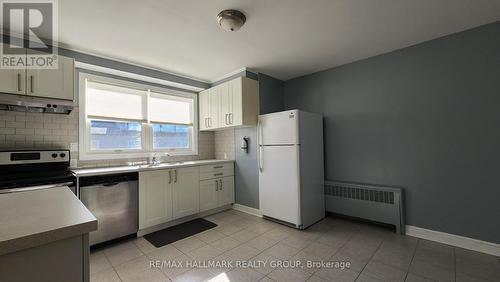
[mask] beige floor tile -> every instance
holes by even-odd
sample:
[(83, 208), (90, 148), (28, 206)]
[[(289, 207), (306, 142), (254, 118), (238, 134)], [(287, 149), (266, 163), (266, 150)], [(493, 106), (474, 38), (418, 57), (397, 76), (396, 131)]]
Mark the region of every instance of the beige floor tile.
[(231, 257), (236, 260), (247, 260), (257, 255), (260, 251), (256, 249), (246, 245), (240, 245), (224, 253), (227, 255)]
[(165, 265), (161, 269), (164, 274), (169, 278), (172, 280), (176, 277), (192, 269), (192, 264), (187, 264), (193, 260), (187, 256), (183, 254), (181, 255), (170, 260), (168, 260), (172, 263), (169, 265)]
[[(428, 279), (424, 277), (410, 273), (408, 273), (406, 278), (405, 282), (434, 282), (435, 280)], [(458, 282), (458, 280), (456, 281)]]
[(121, 281), (118, 275), (115, 271), (114, 269), (110, 268), (109, 269), (103, 270), (99, 272), (91, 274), (90, 277), (90, 282), (119, 282)]
[(297, 234), (293, 233), (292, 234), (292, 235), (281, 241), (285, 244), (287, 245), (300, 250), (304, 248), (313, 242), (312, 240), (305, 238), (305, 236), (300, 233)]
[(408, 271), (411, 262), (413, 257), (413, 254), (407, 253), (401, 253), (393, 252), (381, 249), (379, 249), (375, 254), (372, 259), (380, 262), (400, 269), (404, 271)]
[(192, 269), (188, 271), (175, 277), (172, 281), (177, 282), (193, 282), (204, 281), (208, 281), (217, 276), (217, 275), (213, 273), (210, 269)]
[(226, 276), (229, 281), (248, 282), (258, 281), (264, 277), (264, 275), (258, 272), (251, 269), (236, 268), (226, 274)]
[(287, 245), (282, 242), (281, 242), (277, 244), (264, 251), (264, 252), (273, 256), (279, 259), (285, 260), (290, 258), (297, 254), (300, 250), (293, 247)]
[(264, 236), (274, 240), (280, 241), (290, 236), (290, 231), (286, 229), (278, 227), (276, 227), (262, 234), (262, 236)]
[(404, 281), (406, 277), (407, 272), (391, 266), (372, 260), (366, 266), (362, 272), (362, 274), (385, 281)]
[(362, 256), (358, 257), (354, 255), (348, 254), (341, 250), (340, 250), (329, 260), (331, 261), (345, 263), (349, 262), (350, 264), (350, 269), (355, 270), (353, 271), (361, 272), (370, 260), (370, 258), (368, 257)]
[(202, 261), (206, 261), (211, 259), (221, 254), (223, 252), (209, 245), (206, 245), (202, 247), (194, 250), (187, 253), (188, 256), (194, 260)]
[(134, 259), (140, 257), (144, 255), (136, 245), (132, 242), (128, 242), (128, 243), (108, 249), (105, 250), (105, 254), (111, 264), (115, 267), (121, 264)]
[(328, 281), (333, 281), (346, 282), (355, 281), (355, 280), (359, 275), (359, 273), (355, 271), (350, 269), (346, 269), (328, 268), (323, 268), (315, 272), (314, 275), (319, 277)]
[(226, 224), (228, 225), (219, 226), (213, 229), (227, 236), (231, 235), (235, 233), (244, 229), (244, 227), (235, 225), (233, 224)]
[(312, 275), (312, 276), (308, 278), (307, 282), (329, 282), (329, 281), (318, 276), (314, 275)]
[(202, 247), (206, 245), (206, 243), (197, 238), (193, 236), (172, 243), (173, 246), (179, 250), (184, 253), (187, 253), (198, 248)]
[(146, 254), (156, 250), (158, 249), (143, 237), (138, 237), (134, 242), (139, 249), (144, 253)]
[(171, 245), (166, 245), (151, 252), (147, 254), (146, 254), (150, 259), (157, 260), (170, 260), (175, 258), (178, 257), (183, 254), (183, 253), (176, 248)]
[(112, 266), (106, 257), (104, 253), (105, 252), (96, 252), (90, 254), (90, 260), (89, 258), (90, 268), (90, 274), (92, 274), (103, 271), (104, 270), (112, 268)]
[(444, 268), (432, 263), (432, 257), (429, 262), (429, 260), (422, 260), (414, 258), (410, 266), (409, 272), (429, 279), (446, 282), (455, 280), (455, 273), (454, 269)]
[(195, 235), (197, 238), (205, 242), (206, 243), (211, 243), (215, 241), (223, 238), (227, 236), (215, 230), (210, 229), (210, 230), (205, 231)]
[(149, 281), (153, 282), (160, 281), (169, 281), (165, 274), (162, 273), (161, 269), (157, 268), (151, 267), (151, 260), (145, 256), (143, 256), (127, 262), (120, 265), (115, 268), (119, 276), (122, 281)]
[(252, 231), (256, 233), (261, 234), (265, 233), (271, 230), (277, 226), (277, 225), (278, 224), (267, 221), (261, 221), (263, 222), (259, 222), (252, 226), (251, 227)]
[(243, 229), (231, 235), (231, 237), (243, 243), (255, 238), (260, 235), (248, 229)]
[(474, 258), (470, 255), (466, 257), (461, 256), (456, 258), (456, 271), (465, 274), (470, 277), (475, 277), (479, 279), (494, 281), (500, 281), (500, 261), (491, 261), (487, 259), (486, 255), (482, 256), (476, 253), (476, 258)]
[(303, 267), (303, 270), (309, 273), (313, 273), (317, 271), (320, 267), (319, 265), (323, 260), (323, 259), (317, 256), (307, 253), (303, 251), (301, 251), (295, 255), (290, 259), (292, 260), (296, 260), (300, 261)]
[(327, 259), (333, 256), (333, 255), (339, 250), (335, 248), (328, 245), (323, 244), (315, 242), (314, 242), (309, 245), (302, 250), (305, 252), (311, 254), (315, 256), (320, 257), (323, 259)]
[(364, 274), (360, 274), (356, 280), (356, 282), (385, 282), (385, 280), (380, 279), (369, 276)]
[(269, 254), (263, 253), (261, 253), (250, 259), (250, 261), (252, 261), (255, 266), (254, 270), (263, 274), (266, 275), (270, 273), (276, 268), (275, 264), (278, 260), (279, 259)]
[(246, 244), (259, 250), (263, 251), (278, 243), (279, 241), (260, 235), (261, 236), (256, 237), (253, 239), (247, 242)]
[(267, 276), (276, 281), (281, 282), (302, 282), (307, 281), (307, 280), (312, 274), (302, 270), (295, 268), (278, 268), (274, 270), (274, 271), (267, 275)]
[(225, 237), (223, 238), (218, 240), (211, 243), (210, 244), (210, 245), (219, 250), (224, 252), (234, 248), (242, 244), (238, 241), (230, 237)]

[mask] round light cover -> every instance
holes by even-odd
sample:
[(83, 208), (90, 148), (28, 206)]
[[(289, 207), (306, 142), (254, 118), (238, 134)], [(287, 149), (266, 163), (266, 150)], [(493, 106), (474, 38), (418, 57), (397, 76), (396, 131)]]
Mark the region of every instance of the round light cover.
[(240, 29), (246, 21), (246, 16), (241, 12), (237, 10), (233, 10), (229, 9), (228, 10), (224, 10), (220, 12), (217, 16), (217, 19), (219, 24), (224, 30), (229, 31), (236, 31)]

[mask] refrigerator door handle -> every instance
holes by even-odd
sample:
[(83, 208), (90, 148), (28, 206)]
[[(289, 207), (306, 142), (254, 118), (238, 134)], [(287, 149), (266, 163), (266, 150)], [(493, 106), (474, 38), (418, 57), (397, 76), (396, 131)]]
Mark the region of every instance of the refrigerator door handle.
[(263, 166), (262, 162), (263, 158), (263, 146), (259, 145), (258, 162), (260, 172), (261, 171), (263, 170)]

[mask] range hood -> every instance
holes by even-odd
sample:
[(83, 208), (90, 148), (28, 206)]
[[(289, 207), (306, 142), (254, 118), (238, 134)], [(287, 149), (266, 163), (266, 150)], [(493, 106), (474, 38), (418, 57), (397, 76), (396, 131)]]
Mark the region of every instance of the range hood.
[(23, 95), (16, 95), (6, 94), (0, 93), (0, 110), (24, 112), (41, 113), (66, 114), (70, 114), (74, 107), (73, 101), (69, 101), (65, 100), (44, 98), (35, 97)]

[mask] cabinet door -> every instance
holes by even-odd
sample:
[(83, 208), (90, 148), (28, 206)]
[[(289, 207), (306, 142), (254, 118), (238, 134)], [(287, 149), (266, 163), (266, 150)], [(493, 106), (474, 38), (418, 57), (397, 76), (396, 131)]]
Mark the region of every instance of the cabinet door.
[(218, 89), (218, 87), (215, 87), (210, 89), (210, 96), (209, 94), (210, 100), (210, 112), (208, 124), (210, 129), (212, 129), (219, 128), (220, 124), (219, 118), (220, 104), (220, 97)]
[[(26, 94), (26, 69), (6, 69), (0, 68), (0, 92), (4, 93), (17, 94)], [(19, 50), (21, 56), (23, 51), (26, 56), (26, 50), (24, 49)]]
[(201, 212), (212, 209), (218, 206), (217, 190), (219, 184), (218, 179), (209, 179), (211, 180), (206, 180), (200, 181), (199, 192), (200, 190), (199, 197), (199, 211)]
[(227, 82), (218, 86), (219, 93), (220, 97), (220, 106), (221, 104), (220, 114), (219, 119), (220, 117), (220, 127), (227, 127), (231, 125), (230, 122), (230, 115), (232, 111), (233, 105), (233, 101), (232, 94), (230, 90), (231, 84), (231, 82)]
[(173, 179), (171, 170), (160, 170), (156, 171), (139, 172), (139, 228), (141, 229), (164, 223), (172, 219), (172, 185)]
[(27, 90), (27, 94), (33, 96), (52, 98), (68, 100), (74, 100), (74, 59), (58, 55), (58, 69), (28, 69), (26, 82)]
[(208, 124), (210, 115), (210, 89), (202, 91), (199, 94), (199, 112), (200, 120), (199, 124), (200, 126), (200, 130), (205, 130), (209, 128)]
[(242, 86), (242, 78), (240, 78), (230, 81), (228, 87), (231, 99), (231, 107), (230, 112), (228, 117), (228, 121), (231, 126), (238, 126), (243, 124), (243, 108), (242, 97), (243, 93)]
[(183, 217), (197, 213), (199, 210), (199, 195), (200, 191), (199, 186), (199, 167), (190, 167), (186, 168), (173, 169), (173, 218), (175, 219)]
[(230, 176), (231, 177), (225, 177), (221, 178), (222, 184), (219, 189), (218, 194), (218, 206), (221, 206), (229, 204), (234, 203), (234, 177)]

